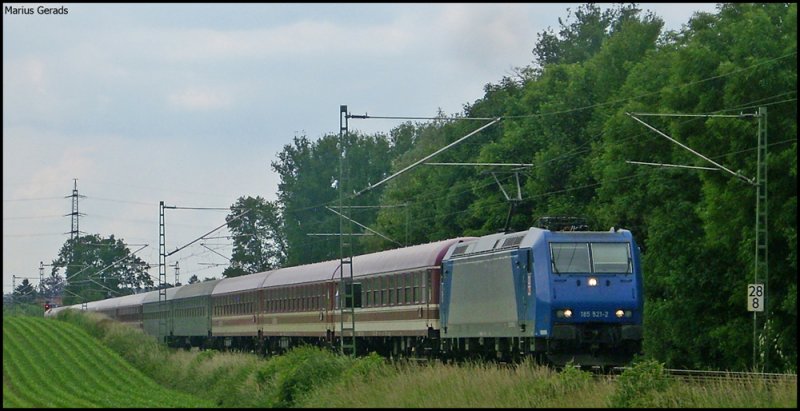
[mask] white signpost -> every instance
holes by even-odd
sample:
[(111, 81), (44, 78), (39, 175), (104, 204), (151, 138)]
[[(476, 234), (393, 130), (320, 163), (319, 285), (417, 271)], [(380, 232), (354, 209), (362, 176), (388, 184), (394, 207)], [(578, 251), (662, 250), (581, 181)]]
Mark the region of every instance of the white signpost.
[(748, 284), (747, 293), (748, 307), (748, 311), (753, 312), (764, 312), (764, 284)]

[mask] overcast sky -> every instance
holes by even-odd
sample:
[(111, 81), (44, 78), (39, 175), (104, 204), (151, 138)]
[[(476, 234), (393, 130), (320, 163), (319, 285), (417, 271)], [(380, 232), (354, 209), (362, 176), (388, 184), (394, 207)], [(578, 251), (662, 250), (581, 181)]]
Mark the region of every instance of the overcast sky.
[[(11, 292), (12, 276), (39, 278), (39, 263), (50, 264), (70, 235), (73, 181), (77, 178), (81, 232), (124, 239), (132, 251), (148, 245), (136, 254), (154, 267), (149, 271), (158, 282), (158, 201), (181, 207), (229, 207), (239, 196), (260, 196), (274, 201), (279, 180), (269, 165), (294, 136), (304, 135), (313, 140), (339, 130), (339, 105), (347, 105), (351, 113), (378, 116), (435, 116), (438, 109), (451, 116), (483, 96), (483, 87), (531, 63), (536, 34), (567, 18), (567, 7), (576, 10), (580, 4), (560, 3), (534, 4), (112, 4), (61, 3), (43, 4), (68, 14), (39, 14), (40, 3), (4, 3), (3, 26), (3, 293)], [(210, 239), (198, 242), (168, 258), (167, 264), (180, 263), (180, 281), (185, 283), (191, 275), (219, 278), (232, 248), (228, 239)], [(166, 210), (166, 252), (171, 252), (223, 224), (227, 211)], [(679, 30), (696, 11), (716, 12), (715, 3), (643, 3), (639, 6), (665, 19), (666, 29)], [(352, 120), (350, 130), (388, 133), (399, 120)], [(33, 8), (33, 14), (10, 13), (9, 8)], [(168, 282), (174, 282), (174, 268), (167, 269)], [(212, 236), (229, 234), (224, 228)]]

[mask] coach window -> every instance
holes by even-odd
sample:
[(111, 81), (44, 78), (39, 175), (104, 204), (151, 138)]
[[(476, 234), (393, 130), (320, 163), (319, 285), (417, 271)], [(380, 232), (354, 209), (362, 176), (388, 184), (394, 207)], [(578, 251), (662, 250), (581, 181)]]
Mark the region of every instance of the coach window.
[(273, 290), (268, 288), (265, 292), (265, 312), (273, 312)]
[(371, 279), (367, 278), (362, 281), (363, 285), (363, 288), (365, 297), (363, 301), (365, 302), (365, 307), (370, 307), (371, 305), (372, 300), (371, 283)]
[(395, 287), (395, 276), (391, 275), (390, 274), (387, 278), (388, 282), (387, 286), (388, 292), (388, 305), (393, 305), (394, 303)]
[(399, 305), (403, 303), (402, 293), (403, 289), (402, 282), (403, 284), (402, 278), (402, 274), (396, 274), (393, 276), (395, 281), (393, 285), (396, 294), (396, 298), (395, 302)]
[(414, 274), (410, 273), (403, 274), (404, 279), (405, 291), (405, 303), (410, 305), (413, 301), (413, 275)]
[(384, 306), (388, 304), (388, 296), (389, 278), (386, 276), (382, 276), (381, 279), (381, 305)]
[(380, 304), (380, 281), (379, 277), (376, 277), (372, 279), (373, 289), (373, 306), (379, 306)]
[(366, 304), (367, 296), (369, 293), (366, 289), (366, 279), (361, 279), (360, 284), (359, 291), (361, 295), (359, 300), (357, 300), (361, 302), (361, 306), (358, 308), (362, 308), (367, 306)]
[(274, 290), (269, 288), (266, 292), (267, 304), (267, 311), (271, 313), (274, 312), (275, 308), (274, 302), (275, 296)]
[(432, 275), (429, 271), (425, 271), (424, 276), (424, 285), (425, 283), (424, 290), (425, 288), (424, 297), (424, 302), (429, 302), (432, 300), (431, 297), (432, 289), (431, 284), (432, 278), (431, 280)]
[(397, 303), (400, 304), (404, 304), (405, 302), (405, 290), (404, 286), (405, 278), (405, 274), (402, 273), (397, 275)]
[(417, 303), (422, 302), (422, 273), (417, 271), (414, 275), (414, 302)]

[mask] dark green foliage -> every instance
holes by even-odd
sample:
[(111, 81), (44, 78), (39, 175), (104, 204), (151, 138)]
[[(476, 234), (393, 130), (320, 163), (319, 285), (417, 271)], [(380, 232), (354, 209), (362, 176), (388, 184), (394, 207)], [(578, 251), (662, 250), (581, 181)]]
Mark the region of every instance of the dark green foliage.
[(286, 248), (282, 215), (277, 204), (258, 197), (248, 197), (239, 197), (236, 203), (231, 206), (231, 213), (226, 218), (229, 230), (232, 234), (234, 247), (231, 259), (231, 265), (223, 272), (223, 276), (227, 278), (269, 270), (283, 266), (286, 260)]
[[(645, 282), (645, 354), (671, 368), (752, 369), (752, 314), (746, 311), (746, 285), (754, 281), (756, 188), (728, 172), (635, 165), (627, 161), (710, 167), (711, 163), (637, 122), (627, 113), (754, 114), (759, 107), (767, 107), (769, 250), (768, 324), (759, 316), (760, 353), (765, 356), (767, 371), (797, 370), (797, 289), (797, 108), (796, 3), (746, 3), (718, 5), (718, 13), (696, 13), (680, 31), (663, 33), (663, 20), (632, 5), (619, 5), (605, 11), (588, 3), (559, 22), (560, 30), (542, 32), (533, 56), (536, 66), (518, 69), (516, 78), (504, 77), (496, 84), (486, 84), (483, 97), (465, 106), (463, 116), (504, 119), (434, 158), (431, 162), (533, 163), (518, 174), (523, 199), (515, 204), (509, 230), (525, 230), (543, 216), (575, 216), (587, 219), (590, 229), (606, 231), (612, 226), (631, 229), (642, 251)], [(447, 167), (420, 165), (357, 200), (360, 205), (406, 205), (353, 215), (359, 221), (398, 242), (410, 245), (465, 235), (482, 235), (503, 229), (510, 206), (501, 189), (516, 197), (516, 176), (485, 167)], [(338, 238), (307, 237), (309, 232), (338, 233), (338, 217), (319, 206), (337, 204), (337, 192), (331, 185), (338, 175), (336, 136), (327, 136), (313, 144), (303, 137), (286, 147), (273, 167), (281, 173), (280, 200), (285, 210), (289, 265), (338, 258)], [(669, 137), (749, 179), (757, 176), (757, 118), (639, 117)], [(385, 136), (356, 139), (382, 155), (374, 161), (352, 161), (350, 167), (355, 191), (400, 170), (480, 127), (485, 121), (440, 121), (401, 124)], [(398, 247), (396, 243), (371, 235), (359, 243), (355, 253)]]
[(59, 252), (58, 258), (52, 262), (52, 276), (60, 275), (60, 270), (64, 268), (64, 275), (66, 282), (63, 304), (70, 305), (130, 294), (135, 290), (153, 286), (153, 280), (148, 276), (149, 265), (133, 253), (121, 239), (115, 239), (114, 234), (107, 238), (96, 234), (76, 237), (67, 241)]
[[(382, 187), (353, 198), (353, 193), (363, 190), (387, 176), (391, 154), (396, 153), (385, 136), (365, 136), (351, 131), (343, 138), (346, 149), (344, 168), (340, 173), (340, 144), (338, 135), (326, 135), (313, 143), (305, 137), (295, 137), (292, 145), (286, 145), (276, 161), (272, 161), (272, 167), (281, 177), (278, 196), (283, 212), (285, 239), (287, 247), (287, 265), (291, 266), (339, 258), (339, 238), (335, 236), (309, 236), (309, 234), (329, 234), (347, 230), (340, 226), (340, 217), (325, 207), (337, 208), (339, 204), (338, 186), (343, 180), (343, 206), (366, 206), (377, 205)], [(373, 226), (377, 212), (375, 209), (363, 209), (351, 212), (351, 218), (366, 226)], [(408, 141), (398, 133), (396, 143), (408, 146)], [(364, 232), (362, 228), (352, 225), (352, 233)], [(355, 255), (364, 250), (356, 244)]]
[(256, 381), (267, 388), (272, 394), (272, 407), (282, 408), (294, 406), (303, 397), (316, 389), (332, 384), (339, 380), (346, 380), (352, 378), (362, 378), (380, 370), (383, 366), (383, 359), (374, 354), (364, 357), (355, 359), (337, 354), (327, 350), (309, 346), (293, 348), (284, 355), (270, 359), (267, 364), (256, 372)]
[(13, 290), (13, 298), (15, 303), (26, 304), (30, 304), (36, 299), (37, 293), (35, 289), (28, 279), (23, 279), (21, 284)]
[(626, 370), (618, 377), (616, 389), (614, 393), (609, 399), (609, 407), (614, 408), (641, 408), (660, 407), (658, 394), (666, 392), (672, 383), (662, 364), (656, 361), (649, 360), (638, 363)]

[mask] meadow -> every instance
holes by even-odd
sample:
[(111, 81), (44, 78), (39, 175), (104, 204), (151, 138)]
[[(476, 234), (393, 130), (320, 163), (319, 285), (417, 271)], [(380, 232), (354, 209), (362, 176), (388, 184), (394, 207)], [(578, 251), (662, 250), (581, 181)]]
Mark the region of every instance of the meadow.
[(596, 376), (570, 367), (560, 371), (527, 362), (511, 367), (488, 363), (445, 364), (387, 360), (375, 355), (356, 358), (344, 357), (316, 347), (298, 347), (283, 355), (266, 359), (247, 353), (175, 350), (166, 348), (138, 330), (114, 322), (96, 314), (66, 312), (56, 320), (26, 317), (4, 318), (4, 407), (224, 407), (429, 408), (469, 407), (518, 408), (563, 407), (630, 408), (649, 407), (672, 408), (797, 408), (796, 379), (782, 383), (767, 383), (759, 379), (689, 383), (669, 376), (660, 363), (642, 360), (618, 377)]

